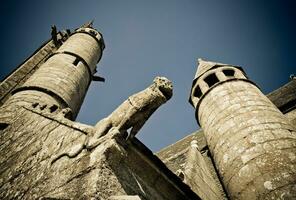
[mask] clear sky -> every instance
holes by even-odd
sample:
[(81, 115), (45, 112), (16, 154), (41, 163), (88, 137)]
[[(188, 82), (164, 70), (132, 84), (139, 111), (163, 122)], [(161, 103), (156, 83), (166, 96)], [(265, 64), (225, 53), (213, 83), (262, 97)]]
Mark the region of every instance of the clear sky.
[(198, 129), (194, 116), (194, 110), (188, 102), (191, 83), (196, 70), (196, 62), (198, 58), (242, 66), (251, 79), (259, 85), (264, 93), (268, 93), (289, 81), (289, 75), (296, 72), (296, 66), (294, 62), (296, 55), (295, 23), (296, 19), (296, 6), (293, 0), (264, 1), (254, 0), (145, 0), (61, 0), (57, 1), (28, 0), (24, 1), (10, 0), (1, 0), (0, 9), (1, 43), (0, 76), (1, 80), (46, 40), (50, 37), (50, 27), (53, 23), (60, 29), (73, 29), (94, 18), (94, 26), (103, 33), (106, 45), (102, 60), (98, 65), (99, 74), (107, 79), (105, 83), (96, 82), (92, 83), (77, 120), (91, 125), (109, 114), (130, 95), (147, 87), (156, 75), (165, 76), (174, 82), (174, 94), (172, 99), (155, 112), (141, 130), (137, 137), (153, 151), (157, 151)]

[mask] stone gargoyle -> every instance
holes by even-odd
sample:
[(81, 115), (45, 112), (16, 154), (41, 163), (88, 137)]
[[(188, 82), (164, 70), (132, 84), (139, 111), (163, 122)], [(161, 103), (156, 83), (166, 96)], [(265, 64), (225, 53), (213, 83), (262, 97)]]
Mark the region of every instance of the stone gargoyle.
[[(107, 134), (116, 132), (119, 134), (123, 134), (127, 139), (133, 138), (138, 132), (148, 119), (156, 110), (159, 107), (171, 98), (173, 93), (173, 87), (171, 81), (164, 77), (156, 77), (153, 82), (149, 87), (144, 90), (137, 93), (131, 96), (125, 101), (107, 117), (99, 121), (95, 126), (95, 131), (93, 135), (88, 135), (83, 143), (78, 145), (74, 145), (70, 151), (61, 153), (54, 158), (51, 163), (53, 163), (60, 158), (64, 156), (71, 158), (75, 157), (84, 149), (90, 150), (96, 147), (99, 143), (99, 138)], [(130, 129), (130, 134), (126, 132)]]

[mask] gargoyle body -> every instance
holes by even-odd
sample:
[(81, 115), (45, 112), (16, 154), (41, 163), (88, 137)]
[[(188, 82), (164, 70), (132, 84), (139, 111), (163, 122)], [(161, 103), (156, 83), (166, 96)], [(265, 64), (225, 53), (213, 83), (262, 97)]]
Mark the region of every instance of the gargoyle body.
[(156, 77), (153, 82), (149, 87), (144, 90), (137, 93), (131, 96), (125, 101), (115, 110), (107, 117), (99, 121), (95, 126), (95, 131), (94, 135), (87, 135), (84, 144), (75, 145), (67, 152), (61, 154), (56, 157), (52, 161), (52, 163), (61, 157), (64, 156), (71, 158), (76, 156), (84, 149), (90, 150), (96, 147), (99, 144), (98, 139), (112, 131), (114, 133), (113, 131), (124, 134), (131, 128), (128, 138), (133, 138), (138, 132), (155, 110), (171, 98), (173, 93), (172, 92), (173, 87), (171, 81), (164, 77)]

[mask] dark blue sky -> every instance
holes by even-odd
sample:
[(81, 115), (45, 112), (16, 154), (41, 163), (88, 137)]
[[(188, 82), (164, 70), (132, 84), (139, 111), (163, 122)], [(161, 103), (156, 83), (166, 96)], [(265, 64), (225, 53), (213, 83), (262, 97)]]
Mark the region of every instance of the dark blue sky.
[(189, 93), (192, 80), (196, 70), (196, 62), (199, 57), (210, 60), (243, 66), (250, 79), (254, 81), (267, 93), (279, 87), (288, 81), (290, 74), (295, 73), (296, 43), (295, 35), (296, 7), (293, 0), (264, 1), (220, 0), (127, 0), (123, 1), (101, 0), (76, 1), (72, 0), (46, 1), (31, 1), (1, 0), (0, 14), (1, 40), (0, 78), (2, 79), (46, 40), (50, 37), (50, 25), (55, 24), (59, 29), (76, 28), (87, 21), (94, 19), (94, 26), (103, 33), (106, 45), (103, 57), (98, 66), (99, 74), (106, 78), (106, 83), (92, 83), (77, 120), (84, 123), (93, 124), (110, 113), (123, 101), (132, 94), (147, 87), (157, 75), (165, 76), (173, 81), (174, 87), (174, 95), (172, 99), (155, 113), (144, 126), (137, 137), (153, 151), (157, 151), (189, 134), (198, 128), (194, 116), (194, 110), (188, 102)]

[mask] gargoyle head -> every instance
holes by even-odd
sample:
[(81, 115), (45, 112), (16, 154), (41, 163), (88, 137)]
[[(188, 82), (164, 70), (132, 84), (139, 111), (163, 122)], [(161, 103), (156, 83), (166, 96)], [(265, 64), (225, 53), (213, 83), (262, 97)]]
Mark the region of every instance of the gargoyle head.
[(165, 77), (161, 77), (157, 76), (158, 77), (155, 77), (153, 81), (155, 85), (166, 99), (167, 100), (168, 100), (172, 97), (173, 93), (173, 87), (172, 82)]

